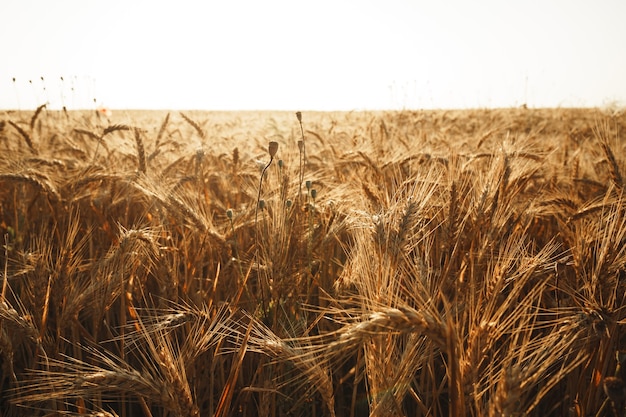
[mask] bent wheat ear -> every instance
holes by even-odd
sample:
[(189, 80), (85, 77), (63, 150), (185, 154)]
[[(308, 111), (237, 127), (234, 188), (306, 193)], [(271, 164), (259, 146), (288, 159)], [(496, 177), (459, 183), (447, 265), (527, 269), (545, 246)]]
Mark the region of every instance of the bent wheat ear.
[(37, 108), (34, 114), (31, 119), (30, 124), (31, 131), (34, 129), (36, 121), (38, 117), (44, 108), (46, 108), (47, 104), (43, 104), (38, 107)]
[(101, 137), (103, 137), (110, 133), (112, 133), (116, 131), (127, 131), (131, 129), (129, 126), (120, 124), (116, 124), (118, 125), (111, 125), (105, 128)]
[(30, 135), (16, 123), (10, 120), (9, 119), (8, 123), (15, 128), (20, 135), (24, 140), (33, 154), (37, 155), (38, 153), (36, 148), (35, 148)]
[(184, 113), (180, 112), (181, 117), (189, 124), (191, 125), (202, 139), (206, 139), (206, 135), (204, 131), (199, 124), (192, 119), (186, 115)]

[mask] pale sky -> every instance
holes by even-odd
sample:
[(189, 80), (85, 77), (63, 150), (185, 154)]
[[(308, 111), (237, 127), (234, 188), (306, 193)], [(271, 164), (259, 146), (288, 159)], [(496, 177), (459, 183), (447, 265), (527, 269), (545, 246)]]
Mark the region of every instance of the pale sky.
[(101, 0), (1, 0), (0, 5), (0, 109), (31, 109), (48, 101), (51, 108), (92, 108), (97, 106), (132, 109), (281, 110), (336, 110), (498, 107), (519, 106), (550, 107), (626, 105), (626, 1), (622, 0), (429, 0), (316, 0), (307, 2), (275, 0), (183, 0), (179, 1)]

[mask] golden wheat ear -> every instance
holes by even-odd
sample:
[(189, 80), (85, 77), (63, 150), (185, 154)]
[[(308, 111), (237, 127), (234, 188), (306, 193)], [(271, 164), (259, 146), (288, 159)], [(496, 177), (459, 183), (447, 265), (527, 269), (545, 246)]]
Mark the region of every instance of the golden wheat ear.
[(206, 139), (206, 134), (204, 130), (196, 121), (192, 119), (184, 113), (180, 112), (181, 117), (191, 126), (194, 128), (194, 129), (202, 139)]
[(35, 155), (39, 154), (38, 153), (37, 149), (35, 147), (30, 134), (26, 132), (23, 128), (16, 123), (11, 120), (7, 121), (20, 135), (24, 140), (31, 152)]
[(134, 127), (134, 136), (136, 144), (137, 153), (138, 169), (140, 173), (146, 174), (147, 169), (146, 162), (146, 158), (144, 145), (142, 137), (142, 133), (141, 129)]

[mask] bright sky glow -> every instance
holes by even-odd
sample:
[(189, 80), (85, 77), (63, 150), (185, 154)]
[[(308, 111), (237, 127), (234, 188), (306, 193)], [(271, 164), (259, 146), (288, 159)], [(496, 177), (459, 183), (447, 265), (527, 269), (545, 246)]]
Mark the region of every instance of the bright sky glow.
[(283, 110), (338, 110), (430, 108), (505, 107), (525, 104), (534, 107), (626, 105), (626, 2), (622, 0), (515, 0), (429, 0), (320, 0), (304, 2), (280, 0), (189, 1), (107, 0), (2, 0), (0, 7), (0, 108), (30, 109), (49, 101), (51, 108), (92, 108), (96, 105), (132, 109)]

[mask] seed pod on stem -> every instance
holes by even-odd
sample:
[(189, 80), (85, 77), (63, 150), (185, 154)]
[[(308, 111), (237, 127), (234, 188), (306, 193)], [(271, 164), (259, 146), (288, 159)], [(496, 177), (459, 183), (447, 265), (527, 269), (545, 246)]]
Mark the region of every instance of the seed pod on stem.
[(279, 142), (272, 141), (270, 142), (269, 143), (268, 151), (269, 153), (271, 158), (273, 159), (277, 152), (279, 144), (277, 143)]

